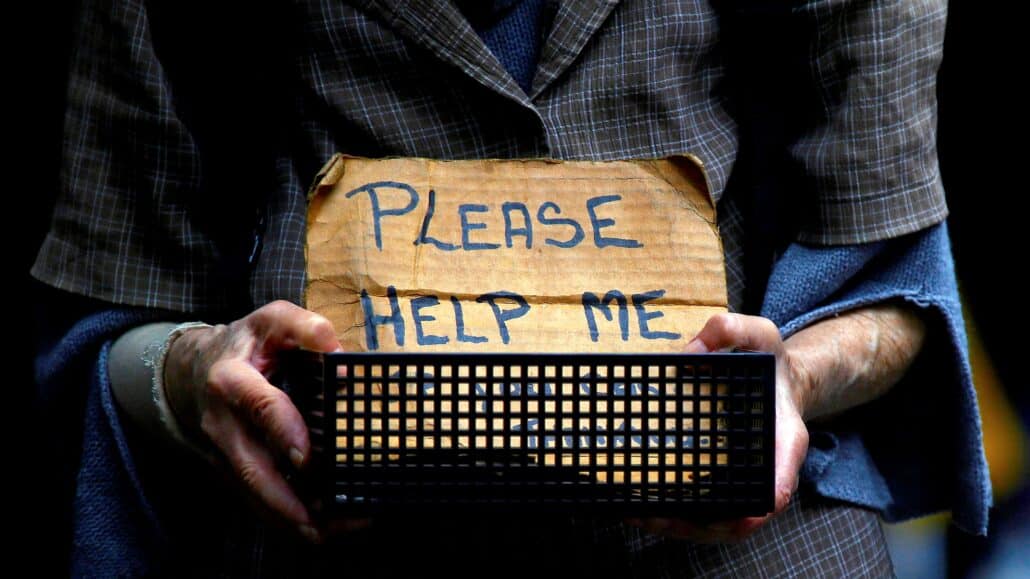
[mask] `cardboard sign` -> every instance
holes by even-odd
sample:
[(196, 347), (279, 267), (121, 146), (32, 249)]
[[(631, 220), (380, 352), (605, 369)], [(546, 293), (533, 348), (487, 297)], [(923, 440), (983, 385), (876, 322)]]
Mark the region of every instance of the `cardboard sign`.
[(600, 162), (558, 162), (546, 160), (511, 160), (440, 161), (402, 158), (375, 160), (337, 156), (327, 164), (311, 194), (308, 222), (306, 306), (332, 320), (343, 348), (354, 351), (679, 352), (714, 313), (727, 311), (724, 260), (713, 207), (699, 161), (687, 156), (659, 160)]
[(414, 351), (609, 352), (680, 351), (712, 314), (727, 310), (722, 248), (701, 167), (689, 156), (653, 161), (583, 162), (395, 159), (375, 160), (336, 156), (327, 166), (310, 202), (306, 307), (329, 317), (345, 350)]

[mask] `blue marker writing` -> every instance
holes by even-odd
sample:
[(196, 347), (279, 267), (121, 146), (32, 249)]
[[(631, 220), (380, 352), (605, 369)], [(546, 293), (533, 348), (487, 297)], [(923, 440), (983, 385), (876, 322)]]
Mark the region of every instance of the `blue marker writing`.
[[(376, 246), (381, 252), (382, 246), (381, 220), (385, 216), (400, 216), (411, 212), (418, 204), (419, 196), (416, 190), (408, 184), (392, 181), (380, 181), (363, 185), (345, 194), (348, 199), (359, 193), (367, 193), (371, 202)], [(409, 203), (402, 208), (381, 209), (379, 189), (399, 189), (409, 196)]]

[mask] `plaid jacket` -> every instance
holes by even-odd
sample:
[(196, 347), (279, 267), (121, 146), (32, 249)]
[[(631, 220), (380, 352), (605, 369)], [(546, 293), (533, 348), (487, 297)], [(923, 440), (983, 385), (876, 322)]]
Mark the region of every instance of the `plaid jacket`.
[[(944, 28), (944, 1), (707, 1), (582, 0), (554, 3), (554, 18), (530, 92), (520, 89), (450, 2), (435, 0), (298, 1), (287, 6), (209, 7), (194, 1), (85, 0), (71, 74), (61, 185), (52, 225), (32, 272), (51, 286), (115, 303), (166, 309), (214, 319), (230, 318), (275, 298), (301, 299), (305, 192), (318, 167), (336, 151), (368, 156), (482, 157), (643, 158), (690, 151), (704, 161), (713, 198), (718, 201), (732, 308), (755, 312), (770, 265), (785, 243), (848, 244), (895, 237), (939, 223), (947, 215), (936, 161), (934, 85)], [(618, 552), (631, 553), (634, 573), (655, 575), (773, 570), (768, 564), (807, 552), (814, 572), (849, 569), (875, 576), (890, 572), (874, 515), (857, 509), (803, 508), (796, 504), (759, 540), (741, 548), (654, 548), (662, 542), (621, 526), (591, 526), (595, 545), (579, 558), (598, 565), (599, 545), (620, 545)], [(228, 569), (261, 567), (264, 540), (252, 538)]]
[[(594, 0), (559, 2), (529, 95), (519, 88), (451, 2), (436, 0), (307, 1), (272, 8), (202, 7), (194, 0), (173, 3), (137, 0), (86, 0), (72, 66), (60, 193), (51, 228), (32, 271), (37, 278), (56, 287), (108, 301), (188, 312), (239, 312), (276, 298), (301, 299), (305, 192), (319, 166), (336, 151), (365, 156), (619, 158), (649, 158), (690, 151), (705, 163), (713, 197), (718, 200), (733, 308), (755, 310), (771, 258), (784, 242), (796, 239), (817, 244), (857, 243), (898, 236), (940, 222), (946, 215), (935, 149), (935, 81), (945, 20), (944, 0), (680, 1)], [(755, 288), (748, 308), (745, 287)]]

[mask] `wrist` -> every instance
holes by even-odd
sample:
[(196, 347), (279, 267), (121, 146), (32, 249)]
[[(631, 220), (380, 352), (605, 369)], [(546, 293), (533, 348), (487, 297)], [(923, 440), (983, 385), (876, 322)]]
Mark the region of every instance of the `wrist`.
[(108, 363), (108, 374), (113, 396), (123, 413), (135, 424), (152, 437), (201, 454), (205, 453), (183, 433), (179, 420), (169, 404), (164, 376), (164, 369), (170, 344), (186, 331), (207, 325), (198, 323), (183, 324), (165, 323), (155, 323), (134, 328), (117, 339), (111, 347)]
[(787, 383), (789, 387), (788, 394), (798, 413), (803, 419), (807, 419), (810, 409), (817, 405), (818, 381), (810, 365), (811, 360), (802, 353), (791, 347), (789, 343), (785, 343), (783, 357)]
[(186, 322), (171, 328), (157, 350), (151, 352), (150, 363), (153, 373), (151, 392), (154, 402), (158, 406), (162, 422), (172, 439), (181, 445), (201, 454), (204, 454), (199, 445), (194, 441), (198, 438), (188, 433), (181, 418), (183, 414), (177, 410), (173, 394), (179, 392), (179, 388), (169, 388), (169, 368), (179, 366), (170, 362), (181, 358), (171, 356), (173, 347), (181, 341), (186, 334), (212, 327), (204, 322)]
[(108, 377), (113, 397), (122, 414), (126, 417), (142, 431), (159, 440), (167, 440), (168, 436), (159, 414), (159, 410), (153, 401), (152, 391), (153, 369), (147, 364), (148, 357), (144, 354), (154, 349), (154, 345), (163, 343), (168, 333), (175, 327), (175, 323), (153, 323), (130, 329), (113, 342), (107, 360)]
[(784, 342), (790, 378), (794, 381), (799, 410), (806, 420), (825, 419), (880, 397), (901, 378), (922, 346), (925, 328), (918, 315), (901, 305), (888, 303), (866, 306), (825, 318), (801, 330)]
[(207, 441), (200, 425), (202, 413), (196, 391), (205, 378), (196, 371), (205, 352), (210, 349), (208, 335), (222, 326), (214, 327), (204, 324), (181, 327), (178, 332), (169, 335), (162, 371), (162, 379), (167, 402), (180, 427), (180, 432), (185, 438), (195, 441)]

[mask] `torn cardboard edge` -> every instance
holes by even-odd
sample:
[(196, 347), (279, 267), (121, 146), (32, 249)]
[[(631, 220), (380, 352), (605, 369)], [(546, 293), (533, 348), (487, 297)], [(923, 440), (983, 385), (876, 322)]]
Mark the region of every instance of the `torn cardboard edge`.
[[(652, 163), (663, 160), (678, 164), (683, 174), (692, 175), (693, 179), (688, 178), (684, 181), (680, 175), (674, 174), (670, 177), (667, 172), (655, 165), (654, 172), (664, 179), (671, 179), (670, 184), (692, 186), (691, 181), (703, 184), (702, 194), (711, 201), (711, 183), (701, 159), (690, 153), (681, 153), (661, 159), (621, 159), (606, 161), (570, 161), (546, 158), (506, 159), (478, 159), (474, 161), (501, 162), (535, 162), (552, 164), (575, 163), (600, 163), (623, 162)], [(469, 160), (438, 160), (421, 157), (392, 157), (372, 158), (350, 155), (337, 152), (317, 172), (307, 192), (307, 201), (311, 201), (326, 187), (332, 187), (341, 179), (345, 171), (345, 165), (348, 160), (385, 161), (393, 159), (405, 159), (438, 163), (463, 163)], [(714, 211), (710, 222), (715, 225)]]
[[(691, 309), (726, 308), (722, 250), (703, 168), (694, 156), (657, 160), (600, 162), (588, 161), (516, 160), (439, 161), (407, 158), (369, 159), (337, 155), (321, 170), (309, 210), (307, 306), (333, 320), (344, 346), (361, 350), (387, 347), (398, 352), (410, 347), (488, 351), (554, 351), (546, 341), (562, 333), (554, 320), (532, 320), (529, 309), (567, 304), (590, 326), (591, 307), (607, 321), (613, 320), (611, 307), (617, 308), (619, 343), (600, 343), (582, 322), (576, 331), (589, 333), (591, 340), (560, 340), (564, 350), (575, 348), (652, 351), (639, 340), (682, 338), (683, 332), (650, 329), (653, 322), (696, 332), (697, 317), (651, 322), (668, 314), (650, 308)], [(505, 322), (523, 317), (521, 335), (539, 334), (544, 340), (515, 341)], [(423, 327), (422, 322), (451, 324), (450, 336)], [(493, 330), (495, 337), (465, 330)], [(359, 329), (376, 324), (375, 334)], [(562, 314), (561, 324), (575, 317)]]

